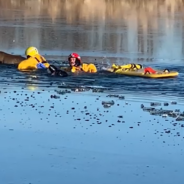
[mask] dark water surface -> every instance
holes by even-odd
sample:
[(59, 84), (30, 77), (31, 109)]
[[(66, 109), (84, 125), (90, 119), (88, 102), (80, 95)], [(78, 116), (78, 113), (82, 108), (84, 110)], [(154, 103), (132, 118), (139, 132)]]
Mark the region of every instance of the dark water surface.
[[(83, 86), (90, 85), (106, 87), (110, 87), (113, 92), (121, 93), (127, 91), (132, 94), (136, 93), (163, 94), (177, 96), (183, 96), (184, 85), (183, 84), (183, 76), (184, 48), (183, 44), (184, 38), (184, 23), (183, 19), (184, 11), (184, 6), (183, 1), (161, 1), (157, 0), (151, 1), (140, 1), (118, 0), (114, 1), (96, 0), (75, 0), (39, 1), (35, 0), (31, 1), (18, 1), (0, 1), (1, 5), (0, 18), (0, 43), (1, 41), (0, 50), (11, 53), (24, 55), (25, 49), (31, 45), (36, 46), (45, 57), (53, 63), (61, 64), (62, 62), (67, 60), (67, 56), (72, 52), (77, 52), (82, 56), (83, 62), (90, 62), (95, 63), (100, 67), (114, 63), (120, 64), (132, 62), (141, 63), (145, 66), (151, 66), (162, 69), (168, 68), (172, 70), (176, 70), (180, 72), (179, 78), (173, 79), (155, 80), (126, 77), (106, 74), (85, 75), (64, 79), (48, 78), (44, 72), (25, 74), (20, 73), (14, 68), (1, 67), (1, 76), (0, 80), (2, 85), (6, 85), (7, 81), (12, 86), (21, 86), (30, 83), (35, 83), (36, 85), (47, 86), (51, 81), (55, 83), (64, 82), (68, 85), (75, 85), (76, 83)], [(37, 75), (39, 79), (35, 80), (30, 79), (32, 75)]]

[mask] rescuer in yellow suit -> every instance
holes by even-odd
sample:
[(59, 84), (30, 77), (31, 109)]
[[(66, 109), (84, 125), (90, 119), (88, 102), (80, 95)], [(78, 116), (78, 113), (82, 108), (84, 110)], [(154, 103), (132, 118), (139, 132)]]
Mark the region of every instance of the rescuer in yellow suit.
[(92, 73), (96, 73), (97, 71), (97, 69), (95, 65), (94, 64), (90, 64), (82, 63), (81, 58), (77, 53), (73, 53), (69, 55), (68, 58), (69, 66), (70, 64), (69, 68), (66, 68), (65, 71), (74, 72), (72, 73), (81, 72)]
[(22, 61), (18, 64), (18, 70), (23, 71), (29, 70), (44, 69), (48, 68), (50, 64), (48, 63), (44, 57), (40, 55), (37, 48), (35, 47), (28, 47), (25, 52), (25, 54), (27, 57), (28, 58)]

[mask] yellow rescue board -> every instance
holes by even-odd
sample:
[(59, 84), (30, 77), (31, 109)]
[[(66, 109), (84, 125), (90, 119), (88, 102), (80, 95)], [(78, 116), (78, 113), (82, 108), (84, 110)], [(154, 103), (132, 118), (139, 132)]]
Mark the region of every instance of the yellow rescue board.
[[(146, 78), (169, 78), (176, 77), (180, 74), (178, 72), (174, 71), (170, 71), (166, 72), (158, 70), (154, 70), (156, 71), (156, 74), (147, 73), (146, 75), (142, 66), (138, 64), (135, 65), (135, 64), (122, 65), (120, 66), (113, 64), (111, 68), (107, 69), (107, 71), (118, 74), (130, 76), (134, 76)], [(131, 66), (135, 66), (134, 68)], [(142, 67), (139, 67), (140, 66)]]
[(123, 71), (118, 70), (115, 72), (114, 73), (130, 76), (134, 76), (148, 78), (167, 78), (176, 77), (180, 74), (178, 72), (174, 71), (170, 71), (169, 73), (165, 73), (161, 71), (156, 71), (159, 73), (155, 74), (144, 74), (144, 72), (138, 71)]

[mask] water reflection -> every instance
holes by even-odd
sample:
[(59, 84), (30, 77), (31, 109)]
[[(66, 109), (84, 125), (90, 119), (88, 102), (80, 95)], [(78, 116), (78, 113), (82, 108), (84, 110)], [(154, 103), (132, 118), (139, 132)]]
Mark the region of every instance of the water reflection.
[(51, 55), (66, 56), (72, 51), (76, 51), (84, 56), (115, 57), (117, 60), (122, 57), (132, 59), (146, 60), (155, 59), (162, 59), (169, 60), (174, 59), (181, 60), (183, 57), (184, 49), (182, 40), (184, 39), (183, 35), (183, 20), (184, 2), (181, 0), (167, 0), (163, 1), (159, 0), (149, 0), (151, 1), (141, 0), (136, 1), (128, 0), (117, 0), (115, 1), (109, 0), (36, 0), (32, 1), (28, 0), (10, 0), (8, 1), (0, 0), (0, 5), (1, 9), (0, 14), (0, 32), (1, 36), (0, 40), (1, 44), (0, 49), (20, 54), (24, 52), (26, 46), (33, 45), (39, 48), (43, 54)]

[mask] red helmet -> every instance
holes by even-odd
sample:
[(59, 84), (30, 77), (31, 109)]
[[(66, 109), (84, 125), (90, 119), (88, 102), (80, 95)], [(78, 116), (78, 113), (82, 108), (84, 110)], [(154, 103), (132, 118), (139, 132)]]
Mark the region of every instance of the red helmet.
[(82, 63), (81, 58), (77, 53), (73, 53), (68, 56), (68, 61), (70, 61), (70, 58), (76, 58), (75, 66), (80, 66)]

